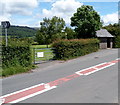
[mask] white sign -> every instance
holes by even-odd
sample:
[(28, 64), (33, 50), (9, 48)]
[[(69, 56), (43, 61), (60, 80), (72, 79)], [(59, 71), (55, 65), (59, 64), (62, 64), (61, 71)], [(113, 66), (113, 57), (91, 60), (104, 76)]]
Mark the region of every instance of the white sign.
[(44, 52), (37, 52), (37, 57), (44, 57)]

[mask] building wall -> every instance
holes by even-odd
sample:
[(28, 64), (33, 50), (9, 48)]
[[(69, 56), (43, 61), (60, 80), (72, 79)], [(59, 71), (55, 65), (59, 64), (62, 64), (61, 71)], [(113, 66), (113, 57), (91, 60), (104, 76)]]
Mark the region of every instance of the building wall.
[(100, 43), (100, 49), (107, 49), (107, 43)]
[(110, 48), (114, 47), (113, 46), (113, 41), (111, 37), (110, 44)]
[(106, 49), (107, 47), (107, 38), (99, 38), (100, 42), (100, 49)]
[[(109, 38), (110, 39), (108, 44), (108, 41), (107, 42), (108, 38), (97, 38), (100, 40), (100, 49), (103, 49), (112, 48), (113, 45), (112, 38)], [(109, 44), (110, 44), (109, 48), (108, 45)]]

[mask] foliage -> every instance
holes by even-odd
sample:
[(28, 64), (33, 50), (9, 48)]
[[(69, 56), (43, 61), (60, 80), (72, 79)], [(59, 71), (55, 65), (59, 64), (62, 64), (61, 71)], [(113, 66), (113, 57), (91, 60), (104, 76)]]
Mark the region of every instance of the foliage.
[(113, 24), (110, 24), (107, 26), (102, 27), (106, 29), (114, 36), (115, 36), (114, 41), (114, 47), (119, 48), (120, 48), (120, 28), (119, 24), (114, 23), (116, 24), (111, 25)]
[(31, 43), (30, 45), (31, 41), (30, 43), (31, 40), (28, 39), (27, 41), (25, 37), (25, 39), (12, 39), (10, 40), (9, 38), (8, 43), (9, 41), (8, 46), (5, 46), (5, 44), (3, 40), (2, 49), (2, 68), (3, 68), (2, 72), (2, 76), (13, 75), (11, 74), (19, 73), (24, 71), (28, 71), (28, 66), (29, 68), (32, 64), (31, 49), (30, 47)]
[[(13, 46), (11, 47), (18, 46), (29, 46), (33, 43), (33, 39), (31, 38), (18, 38), (20, 39), (16, 38), (8, 38), (8, 46)], [(6, 41), (5, 42), (5, 38), (2, 38), (2, 45), (5, 45)]]
[(67, 38), (65, 39), (73, 39), (77, 38), (76, 35), (76, 34), (73, 29), (72, 29), (68, 27), (66, 27), (65, 30), (64, 30), (67, 35), (66, 34)]
[(120, 48), (120, 36), (116, 36), (115, 39), (115, 43), (114, 47), (116, 48)]
[(66, 39), (66, 36), (64, 32), (60, 32), (62, 33), (57, 33), (53, 35), (52, 36), (52, 42), (57, 40)]
[(37, 32), (35, 39), (36, 42), (41, 45), (45, 44), (47, 42), (47, 38), (45, 41), (46, 34), (45, 36), (42, 32), (38, 31)]
[(29, 71), (30, 70), (35, 68), (35, 66), (33, 65), (29, 65), (31, 66), (24, 67), (19, 64), (16, 64), (18, 65), (8, 67), (3, 69), (2, 70), (2, 74), (0, 76), (4, 76), (5, 77), (16, 74), (20, 73), (24, 73)]
[(53, 52), (55, 55), (55, 59), (64, 59), (64, 60), (76, 57), (86, 55), (84, 54), (88, 54), (90, 53), (98, 50), (99, 48), (99, 40), (95, 39), (75, 39), (71, 40), (64, 40), (58, 41), (53, 43), (53, 49), (54, 47)]
[[(31, 48), (39, 49), (43, 48), (47, 48), (47, 45), (32, 45)], [(48, 45), (48, 48), (51, 48), (51, 45)]]
[(71, 26), (75, 26), (75, 31), (77, 34), (78, 35), (77, 38), (88, 38), (95, 37), (95, 31), (99, 30), (102, 25), (102, 23), (100, 21), (100, 17), (98, 13), (94, 10), (92, 6), (85, 5), (81, 6), (79, 9), (78, 7), (76, 14), (75, 12), (73, 17), (71, 17)]
[[(7, 34), (8, 32), (8, 36), (15, 38), (15, 37), (19, 38), (30, 37), (36, 36), (35, 35), (38, 29), (28, 27), (22, 26), (10, 26), (10, 28), (8, 28), (7, 32), (8, 30)], [(2, 33), (2, 35), (5, 36), (5, 31), (3, 28)]]
[(13, 46), (15, 47), (9, 46), (5, 47), (7, 46), (2, 46), (2, 66), (3, 68), (11, 66), (16, 66), (14, 65), (20, 64), (20, 65), (25, 67), (26, 66), (32, 65), (31, 64), (31, 52), (30, 47), (23, 46), (25, 47), (21, 46), (15, 46), (17, 47)]
[(55, 16), (51, 19), (47, 18), (44, 18), (42, 23), (41, 21), (40, 23), (41, 26), (40, 29), (37, 33), (36, 36), (36, 41), (40, 44), (49, 44), (53, 42), (54, 40), (59, 39), (59, 38), (61, 35), (63, 29), (65, 25), (65, 21), (61, 18), (59, 18)]

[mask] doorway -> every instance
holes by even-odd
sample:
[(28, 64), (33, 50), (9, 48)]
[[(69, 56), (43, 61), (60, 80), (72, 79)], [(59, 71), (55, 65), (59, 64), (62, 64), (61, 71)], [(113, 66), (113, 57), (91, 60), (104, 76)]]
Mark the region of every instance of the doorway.
[(109, 43), (111, 43), (111, 39), (109, 38), (107, 38), (107, 48), (111, 48), (111, 44)]

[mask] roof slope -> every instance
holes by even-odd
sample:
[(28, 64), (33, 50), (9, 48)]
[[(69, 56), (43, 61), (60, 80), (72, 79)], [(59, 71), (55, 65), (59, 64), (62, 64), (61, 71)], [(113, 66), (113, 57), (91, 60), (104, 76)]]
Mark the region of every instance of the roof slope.
[(96, 32), (96, 36), (99, 37), (115, 37), (113, 36), (105, 29), (101, 29), (97, 31)]

